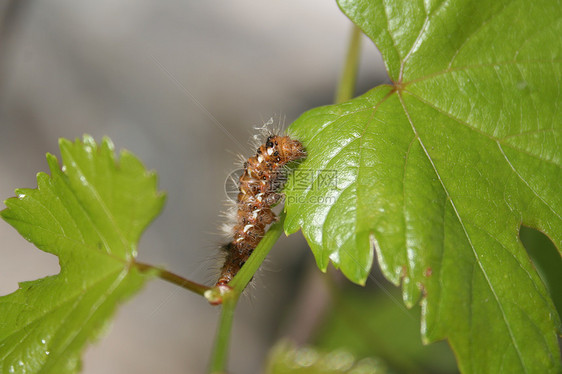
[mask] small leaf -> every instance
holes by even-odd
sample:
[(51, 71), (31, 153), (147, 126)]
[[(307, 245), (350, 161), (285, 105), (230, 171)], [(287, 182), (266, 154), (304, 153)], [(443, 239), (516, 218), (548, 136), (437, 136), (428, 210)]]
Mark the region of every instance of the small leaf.
[(133, 266), (137, 243), (142, 232), (161, 210), (165, 199), (157, 190), (155, 174), (149, 173), (131, 153), (122, 150), (119, 161), (115, 160), (113, 145), (107, 138), (98, 146), (90, 136), (84, 136), (83, 142), (59, 141), (63, 164), (61, 169), (55, 156), (46, 155), (52, 176), (41, 173), (37, 175), (38, 189), (16, 189), (17, 197), (5, 201), (7, 208), (1, 212), (3, 218), (40, 249), (58, 256), (61, 270), (57, 275), (22, 283), (16, 292), (0, 298), (0, 373), (74, 373), (80, 369), (80, 354), (86, 343), (94, 339), (103, 329), (119, 303), (139, 290), (154, 273), (142, 273)]
[[(562, 248), (562, 108), (561, 93), (562, 81), (562, 6), (554, 0), (534, 1), (399, 1), (339, 0), (340, 8), (379, 46), (393, 85), (380, 86), (347, 103), (319, 108), (307, 112), (291, 125), (290, 132), (305, 144), (308, 155), (286, 188), (287, 197), (285, 229), (290, 234), (302, 227), (320, 269), (325, 270), (330, 261), (352, 281), (364, 284), (373, 262), (373, 247), (384, 275), (395, 284), (402, 284), (404, 300), (409, 307), (422, 300), (422, 334), (426, 342), (449, 338), (463, 373), (557, 373), (561, 371), (557, 332), (561, 324), (549, 294), (517, 237), (521, 223), (547, 233), (560, 252)], [(310, 173), (310, 183), (298, 184)], [(336, 179), (326, 178), (334, 172)]]

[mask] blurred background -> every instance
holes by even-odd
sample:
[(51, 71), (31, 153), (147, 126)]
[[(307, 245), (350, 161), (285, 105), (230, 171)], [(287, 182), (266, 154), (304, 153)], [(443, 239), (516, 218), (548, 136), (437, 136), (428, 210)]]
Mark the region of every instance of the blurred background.
[[(160, 188), (168, 193), (168, 201), (162, 214), (147, 231), (139, 244), (140, 260), (159, 265), (197, 281), (212, 283), (217, 272), (216, 249), (223, 241), (218, 229), (225, 196), (224, 182), (229, 172), (235, 168), (235, 154), (252, 154), (248, 141), (254, 128), (273, 116), (284, 117), (287, 125), (309, 108), (331, 103), (344, 58), (351, 24), (333, 1), (189, 1), (109, 0), (87, 1), (65, 0), (3, 0), (0, 4), (0, 200), (13, 196), (15, 187), (36, 187), (35, 173), (47, 170), (45, 152), (58, 153), (58, 137), (73, 139), (87, 133), (99, 140), (107, 134), (118, 149), (127, 148), (137, 155), (148, 168), (158, 171)], [(140, 295), (120, 307), (109, 333), (85, 352), (83, 373), (204, 373), (211, 349), (218, 312), (198, 296), (159, 280), (151, 282)], [(314, 260), (299, 233), (278, 243), (255, 287), (240, 304), (234, 330), (231, 363), (232, 373), (258, 373), (270, 346), (282, 333), (280, 323), (297, 297), (297, 277)], [(57, 258), (36, 249), (8, 225), (0, 221), (0, 295), (16, 291), (18, 282), (58, 273)], [(360, 80), (363, 91), (383, 81), (386, 75), (376, 48), (365, 40)]]
[[(159, 175), (160, 188), (167, 192), (168, 202), (162, 214), (146, 232), (139, 246), (140, 261), (161, 265), (188, 278), (211, 285), (217, 273), (216, 249), (223, 241), (218, 229), (225, 196), (224, 183), (229, 172), (235, 169), (235, 154), (252, 154), (248, 141), (254, 129), (272, 117), (285, 118), (286, 126), (309, 108), (332, 103), (352, 25), (333, 1), (189, 1), (109, 0), (87, 1), (65, 0), (3, 0), (0, 4), (0, 200), (13, 196), (15, 187), (36, 187), (35, 173), (47, 170), (45, 152), (58, 153), (58, 137), (74, 139), (88, 133), (98, 141), (107, 134), (119, 149), (128, 148)], [(202, 298), (157, 279), (149, 284), (142, 293), (119, 308), (112, 327), (105, 337), (87, 349), (83, 360), (84, 373), (200, 373), (206, 371), (219, 310), (208, 305)], [(336, 348), (341, 336), (332, 331), (314, 331), (319, 318), (332, 310), (325, 281), (314, 265), (313, 257), (299, 233), (277, 243), (249, 295), (240, 302), (235, 321), (230, 367), (232, 373), (256, 373), (262, 371), (268, 352), (278, 339), (290, 337), (295, 344), (311, 343), (312, 333), (320, 334), (327, 349)], [(15, 291), (19, 281), (36, 279), (59, 271), (57, 258), (36, 249), (5, 223), (0, 221), (0, 295)], [(357, 94), (388, 80), (380, 56), (371, 43), (364, 39)], [(383, 291), (378, 308), (391, 315), (408, 315), (398, 302)], [(419, 346), (419, 309), (406, 318)], [(351, 301), (351, 308), (370, 308), (374, 301), (361, 295)], [(380, 291), (380, 285), (393, 289), (375, 274), (367, 286)], [(377, 347), (375, 340), (359, 342), (350, 337), (348, 346)], [(445, 361), (451, 368), (451, 353), (445, 350)], [(343, 322), (335, 322), (344, 333), (348, 330)], [(403, 348), (396, 348), (395, 356), (403, 353)], [(389, 332), (378, 340), (388, 340)], [(352, 304), (363, 299), (367, 304)]]

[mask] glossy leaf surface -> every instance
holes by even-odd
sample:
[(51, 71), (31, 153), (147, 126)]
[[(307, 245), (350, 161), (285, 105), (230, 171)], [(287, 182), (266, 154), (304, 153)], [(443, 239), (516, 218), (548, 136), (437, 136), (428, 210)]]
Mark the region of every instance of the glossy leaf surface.
[(362, 285), (369, 275), (375, 252), (386, 278), (402, 286), (406, 305), (422, 302), (422, 335), (426, 341), (449, 338), (463, 373), (555, 373), (561, 371), (557, 334), (561, 326), (552, 300), (517, 236), (521, 223), (547, 233), (559, 250), (562, 246), (562, 102), (562, 3), (552, 0), (528, 1), (395, 1), (339, 0), (340, 8), (373, 40), (382, 53), (392, 84), (381, 86), (349, 102), (310, 110), (293, 123), (289, 131), (305, 145), (308, 155), (288, 185), (286, 231), (290, 233), (302, 228), (321, 270), (325, 270), (330, 261), (351, 280)]

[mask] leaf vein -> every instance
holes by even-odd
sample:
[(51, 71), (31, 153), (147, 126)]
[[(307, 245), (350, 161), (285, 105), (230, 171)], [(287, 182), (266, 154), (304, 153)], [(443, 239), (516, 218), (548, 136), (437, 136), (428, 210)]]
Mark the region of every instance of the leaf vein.
[[(122, 269), (120, 273), (112, 283), (110, 287), (104, 292), (96, 302), (89, 310), (89, 313), (87, 317), (83, 322), (82, 326), (84, 326), (92, 317), (99, 308), (119, 286), (124, 280), (128, 273), (128, 269)], [(75, 329), (60, 350), (61, 353), (65, 351), (76, 339), (82, 330), (83, 329)], [(64, 358), (61, 354), (59, 357)]]
[[(402, 61), (400, 67), (399, 82), (402, 82), (405, 64), (406, 64), (413, 52), (419, 47), (422, 42), (422, 36), (426, 30), (429, 24), (429, 19), (430, 15), (428, 14), (427, 13), (423, 24), (417, 36), (410, 49)], [(425, 8), (425, 3), (424, 6)]]
[(499, 141), (496, 142), (496, 143), (502, 155), (507, 163), (511, 169), (515, 174), (527, 187), (548, 209), (556, 215), (556, 217), (562, 221), (562, 217), (537, 193), (521, 175), (515, 168), (505, 153)]
[(486, 137), (495, 142), (499, 142), (505, 146), (507, 146), (527, 155), (553, 165), (559, 168), (562, 168), (562, 166), (550, 160), (544, 159), (525, 150), (517, 147), (511, 144), (502, 142), (503, 138), (498, 138), (483, 131), (459, 118), (454, 116), (421, 97), (416, 94), (409, 91), (405, 91), (410, 95), (414, 97), (423, 103), (431, 107), (441, 114), (442, 114), (464, 126)]
[(479, 261), (478, 254), (464, 223), (444, 182), (423, 142), (419, 136), (414, 124), (406, 107), (401, 94), (399, 94), (400, 101), (409, 121), (413, 131), (417, 135), (419, 142), (437, 177), (445, 193), (449, 198), (449, 200), (465, 236), (470, 246), (476, 262), (486, 281), (495, 299), (503, 318), (506, 327), (509, 333), (510, 337), (518, 356), (521, 365), (525, 372), (527, 372), (526, 367), (524, 364), (522, 354), (520, 348), (519, 348), (501, 302), (490, 280), (488, 275), (481, 262)]
[(510, 60), (495, 62), (487, 63), (483, 63), (461, 66), (453, 68), (449, 68), (432, 73), (412, 80), (408, 82), (403, 83), (404, 86), (413, 84), (434, 78), (443, 75), (459, 71), (464, 71), (481, 68), (497, 67), (502, 66), (506, 66), (516, 64), (526, 65), (529, 64), (562, 64), (562, 59), (529, 59), (527, 60)]
[(454, 61), (460, 52), (471, 40), (474, 37), (485, 27), (497, 17), (503, 13), (507, 9), (509, 5), (510, 5), (516, 2), (508, 2), (500, 9), (499, 9), (497, 13), (493, 13), (486, 19), (473, 31), (468, 35), (466, 37), (462, 44), (458, 47), (455, 53), (450, 61), (448, 65), (448, 69), (451, 68)]
[[(69, 158), (73, 161), (75, 169), (80, 176), (84, 186), (90, 191), (100, 206), (103, 210), (107, 218), (111, 221), (112, 225), (119, 237), (124, 248), (128, 248), (126, 238), (120, 228), (116, 221), (114, 216), (111, 212), (106, 204), (99, 194), (97, 190), (92, 185), (86, 177), (79, 165), (76, 161), (71, 153), (69, 153)], [(86, 215), (90, 216), (89, 212), (84, 208)], [(107, 250), (111, 252), (111, 247), (107, 245)], [(82, 205), (82, 203), (77, 197), (77, 201)], [(93, 223), (93, 217), (89, 217)]]
[[(46, 312), (42, 314), (37, 316), (24, 325), (15, 330), (8, 335), (4, 337), (3, 341), (32, 325), (39, 320), (44, 318), (50, 314), (55, 312), (64, 306), (69, 302), (73, 301), (77, 298), (81, 298), (86, 291), (86, 290), (75, 294), (68, 297), (64, 299), (60, 300), (60, 303), (54, 306)], [(89, 285), (89, 287), (94, 287), (109, 278), (116, 273), (122, 271), (121, 268), (116, 271), (110, 272)], [(60, 274), (55, 276), (56, 277), (60, 276)]]

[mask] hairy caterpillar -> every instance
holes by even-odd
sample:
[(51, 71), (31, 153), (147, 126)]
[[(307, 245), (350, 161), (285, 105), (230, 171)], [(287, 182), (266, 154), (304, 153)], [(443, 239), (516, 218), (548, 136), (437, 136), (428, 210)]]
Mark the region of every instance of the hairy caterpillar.
[(263, 144), (258, 147), (256, 154), (245, 161), (243, 165), (243, 172), (239, 179), (238, 186), (238, 193), (235, 210), (235, 223), (232, 229), (232, 240), (221, 247), (226, 253), (226, 258), (215, 286), (226, 286), (242, 267), (265, 234), (266, 226), (276, 220), (276, 215), (271, 209), (282, 197), (280, 191), (284, 182), (283, 174), (284, 166), (290, 162), (304, 158), (306, 154), (302, 145), (299, 141), (292, 139), (288, 136), (270, 135)]

